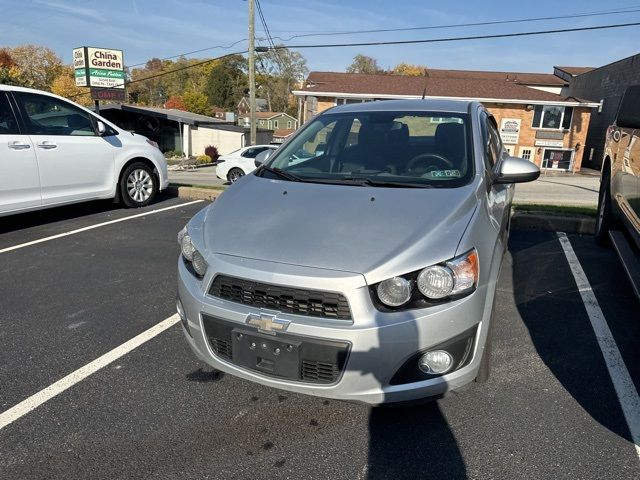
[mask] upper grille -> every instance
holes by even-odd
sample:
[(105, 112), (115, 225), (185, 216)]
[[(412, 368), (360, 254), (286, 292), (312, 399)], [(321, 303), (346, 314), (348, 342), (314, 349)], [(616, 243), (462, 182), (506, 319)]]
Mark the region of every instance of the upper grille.
[(351, 320), (351, 314), (347, 300), (342, 294), (293, 288), (263, 283), (221, 275), (217, 275), (212, 283), (209, 293), (214, 296), (234, 302), (249, 305), (260, 308), (274, 309), (283, 312), (308, 316), (345, 320)]

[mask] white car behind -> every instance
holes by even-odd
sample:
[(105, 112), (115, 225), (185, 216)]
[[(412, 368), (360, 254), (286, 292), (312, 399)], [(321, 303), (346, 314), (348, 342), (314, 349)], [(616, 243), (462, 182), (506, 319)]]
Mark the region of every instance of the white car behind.
[(116, 198), (129, 207), (141, 207), (150, 203), (158, 191), (168, 188), (168, 181), (166, 160), (155, 143), (142, 136), (124, 130), (89, 110), (63, 98), (43, 91), (4, 85), (0, 85), (0, 216), (95, 199)]
[(245, 147), (225, 155), (220, 156), (217, 161), (216, 174), (218, 178), (233, 183), (243, 176), (252, 172), (256, 167), (254, 162), (257, 155), (262, 152), (269, 149), (275, 151), (279, 145), (254, 145)]

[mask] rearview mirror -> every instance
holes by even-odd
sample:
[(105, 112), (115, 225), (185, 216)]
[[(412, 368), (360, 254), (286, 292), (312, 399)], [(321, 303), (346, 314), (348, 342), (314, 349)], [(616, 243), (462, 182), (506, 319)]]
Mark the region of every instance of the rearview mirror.
[(255, 158), (254, 163), (256, 167), (260, 167), (262, 164), (266, 162), (273, 152), (273, 150), (272, 149), (268, 149), (259, 153)]
[(106, 126), (102, 121), (98, 120), (96, 123), (97, 132), (99, 136), (101, 136), (105, 135), (107, 131), (107, 127)]
[(524, 159), (516, 157), (508, 157), (501, 163), (499, 172), (494, 178), (493, 183), (500, 184), (521, 183), (534, 181), (540, 176), (540, 169), (533, 163)]

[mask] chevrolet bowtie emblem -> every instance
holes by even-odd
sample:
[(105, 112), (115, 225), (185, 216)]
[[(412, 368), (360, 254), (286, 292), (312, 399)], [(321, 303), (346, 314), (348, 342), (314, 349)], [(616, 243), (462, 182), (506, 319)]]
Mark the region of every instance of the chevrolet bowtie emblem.
[(260, 312), (260, 314), (250, 314), (247, 316), (246, 323), (259, 328), (257, 329), (263, 333), (274, 334), (278, 331), (285, 331), (290, 323), (289, 321), (278, 318), (274, 315)]

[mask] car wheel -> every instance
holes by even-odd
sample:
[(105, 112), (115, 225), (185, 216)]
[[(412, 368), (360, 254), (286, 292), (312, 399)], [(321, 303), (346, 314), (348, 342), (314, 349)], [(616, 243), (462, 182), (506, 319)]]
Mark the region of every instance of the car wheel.
[(234, 183), (240, 178), (245, 175), (243, 170), (239, 168), (233, 168), (228, 172), (227, 176), (227, 180), (231, 183)]
[(610, 244), (609, 232), (612, 228), (615, 222), (612, 210), (610, 190), (610, 181), (608, 175), (603, 175), (600, 186), (595, 231), (595, 237), (597, 242), (601, 245), (606, 246)]
[(120, 180), (120, 195), (124, 204), (130, 208), (142, 207), (148, 205), (154, 198), (158, 190), (158, 182), (150, 167), (139, 161), (128, 166), (124, 171)]

